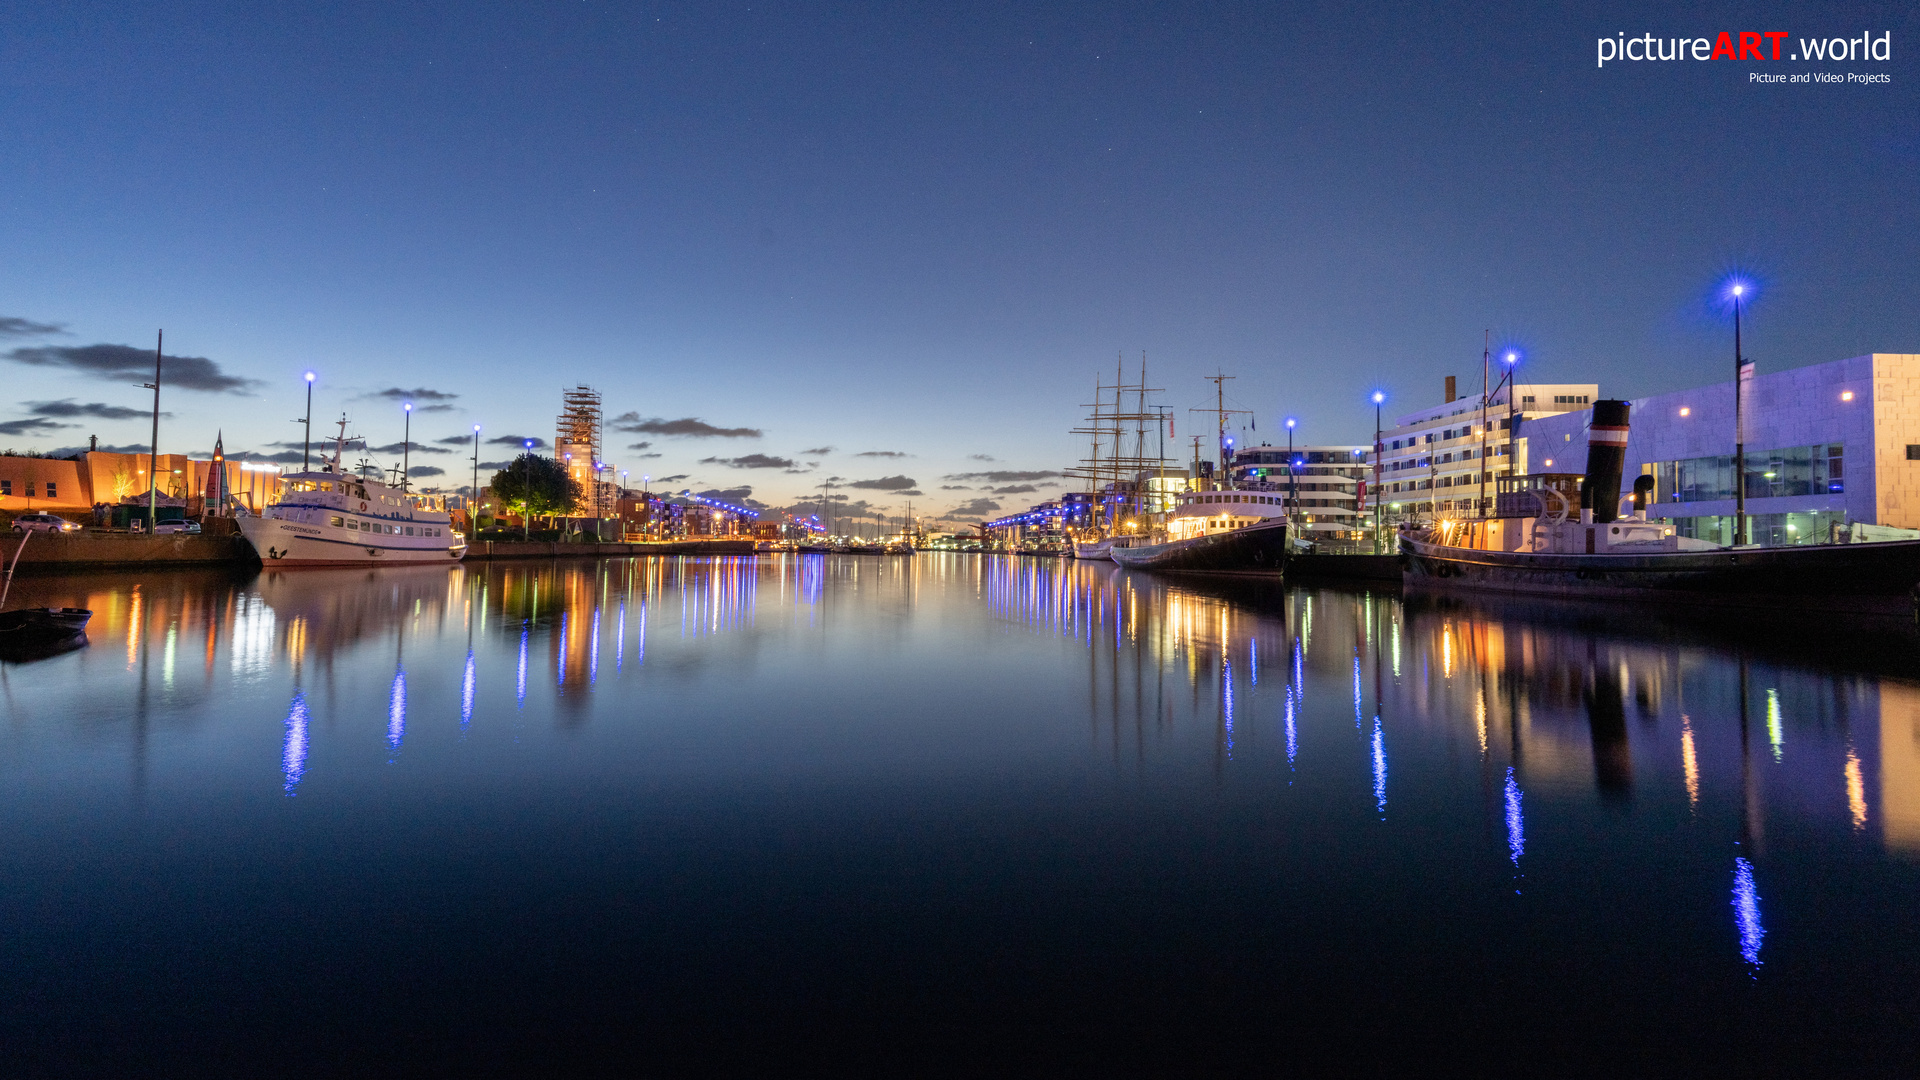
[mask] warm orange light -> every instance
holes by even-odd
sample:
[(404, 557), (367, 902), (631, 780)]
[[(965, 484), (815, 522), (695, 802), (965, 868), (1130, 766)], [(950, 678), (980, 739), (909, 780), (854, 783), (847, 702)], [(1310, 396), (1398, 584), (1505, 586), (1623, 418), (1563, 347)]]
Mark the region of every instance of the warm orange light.
[(1678, 414), (1682, 417), (1690, 416), (1690, 407), (1681, 407)]
[(1849, 390), (1841, 392), (1840, 399), (1843, 401), (1852, 401), (1854, 397), (1854, 392)]

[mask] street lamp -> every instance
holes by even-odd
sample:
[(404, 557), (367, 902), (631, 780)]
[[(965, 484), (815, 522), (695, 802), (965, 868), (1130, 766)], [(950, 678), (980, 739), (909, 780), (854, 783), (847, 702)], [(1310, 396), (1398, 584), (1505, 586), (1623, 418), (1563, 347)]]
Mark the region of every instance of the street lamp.
[(1293, 436), (1297, 422), (1296, 418), (1288, 417), (1285, 422), (1288, 434), (1288, 468), (1289, 476), (1287, 517), (1290, 522), (1296, 512), (1297, 496), (1297, 472), (1293, 449)]
[(1374, 507), (1375, 511), (1374, 554), (1380, 554), (1383, 527), (1381, 478), (1383, 465), (1382, 460), (1383, 456), (1381, 410), (1385, 397), (1383, 392), (1375, 391), (1371, 397), (1376, 411), (1376, 427), (1373, 470), (1374, 474)]
[(303, 472), (310, 468), (311, 407), (313, 386), (316, 378), (315, 372), (307, 371), (304, 376), (307, 391), (306, 414), (302, 419), (296, 422), (302, 422), (304, 427), (303, 444)]
[(533, 445), (533, 439), (524, 440), (526, 466), (525, 470), (526, 484), (523, 494), (523, 540), (530, 540), (532, 451)]
[(1745, 364), (1742, 357), (1740, 315), (1744, 300), (1751, 289), (1745, 281), (1735, 281), (1728, 290), (1733, 305), (1735, 338), (1735, 402), (1736, 452), (1734, 456), (1734, 477), (1736, 500), (1736, 519), (1733, 542), (1735, 546), (1744, 545), (1747, 539), (1747, 526), (1745, 504), (1745, 471), (1744, 448), (1743, 384)]
[(475, 423), (473, 430), (472, 476), (469, 495), (469, 540), (477, 534), (477, 518), (479, 503), (477, 477), (478, 461), (480, 445), (479, 440), (481, 425)]
[(410, 469), (410, 420), (413, 407), (411, 402), (406, 402), (403, 407), (405, 418), (405, 424), (403, 438), (403, 458), (402, 481), (401, 485), (403, 492), (411, 489), (408, 477)]

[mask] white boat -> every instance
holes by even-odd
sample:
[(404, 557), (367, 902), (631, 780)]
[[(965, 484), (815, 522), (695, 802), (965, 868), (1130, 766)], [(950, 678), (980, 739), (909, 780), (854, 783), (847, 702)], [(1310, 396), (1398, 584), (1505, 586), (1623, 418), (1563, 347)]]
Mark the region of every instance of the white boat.
[(371, 478), (348, 475), (342, 468), (346, 439), (343, 419), (334, 457), (323, 460), (324, 470), (283, 475), (280, 497), (257, 516), (241, 512), (236, 521), (241, 532), (267, 567), (367, 566), (389, 564), (446, 563), (461, 560), (467, 549), (466, 539), (453, 528), (442, 496), (417, 495)]

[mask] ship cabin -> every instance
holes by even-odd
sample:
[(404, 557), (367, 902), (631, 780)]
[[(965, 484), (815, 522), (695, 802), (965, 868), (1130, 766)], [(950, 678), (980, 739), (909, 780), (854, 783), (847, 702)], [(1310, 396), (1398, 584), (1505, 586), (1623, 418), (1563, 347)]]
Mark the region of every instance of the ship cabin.
[(1439, 520), (1433, 524), (1432, 540), (1446, 546), (1486, 551), (1577, 554), (1635, 554), (1712, 549), (1713, 545), (1676, 536), (1670, 523), (1660, 519), (1647, 520), (1645, 503), (1634, 505), (1628, 515), (1598, 521), (1593, 510), (1581, 508), (1582, 475), (1554, 472), (1497, 479), (1494, 517), (1476, 520)]
[(1212, 490), (1180, 493), (1167, 524), (1169, 539), (1175, 541), (1243, 528), (1286, 516), (1285, 495), (1278, 491), (1250, 491)]

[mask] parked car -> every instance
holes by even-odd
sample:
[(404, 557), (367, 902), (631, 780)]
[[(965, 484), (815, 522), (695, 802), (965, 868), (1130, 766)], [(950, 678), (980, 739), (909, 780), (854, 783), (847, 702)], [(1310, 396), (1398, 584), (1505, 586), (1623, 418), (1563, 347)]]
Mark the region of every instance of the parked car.
[(198, 534), (202, 531), (199, 523), (185, 520), (171, 520), (158, 522), (153, 530), (156, 535), (181, 533), (192, 534)]
[(64, 533), (78, 531), (83, 526), (55, 515), (43, 513), (30, 513), (17, 516), (12, 524), (16, 532), (55, 532)]

